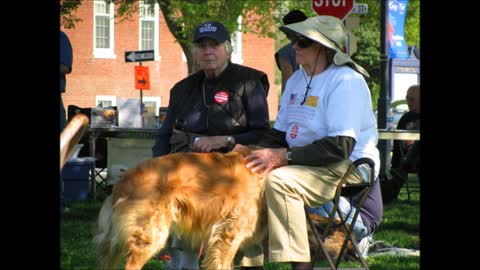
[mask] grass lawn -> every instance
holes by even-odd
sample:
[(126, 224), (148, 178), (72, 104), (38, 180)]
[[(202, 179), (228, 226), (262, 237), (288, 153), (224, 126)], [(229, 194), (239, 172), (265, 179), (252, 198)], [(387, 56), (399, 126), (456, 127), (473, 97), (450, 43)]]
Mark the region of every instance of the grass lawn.
[[(100, 194), (97, 201), (89, 200), (90, 201), (70, 203), (68, 206), (70, 210), (61, 217), (60, 234), (60, 255), (61, 269), (68, 270), (76, 270), (97, 269), (97, 264), (94, 245), (92, 243), (93, 228), (105, 194)], [(410, 173), (409, 184), (410, 182), (411, 202), (407, 201), (406, 187), (402, 189), (398, 200), (390, 204), (384, 206), (384, 213), (382, 222), (374, 235), (374, 240), (382, 240), (396, 247), (412, 249), (420, 249), (419, 220), (420, 209), (419, 204), (419, 184), (415, 175)], [(416, 256), (409, 256), (405, 257), (381, 255), (368, 257), (366, 260), (371, 270), (409, 270), (420, 269), (420, 257)], [(165, 269), (164, 263), (153, 259), (142, 269), (147, 270), (158, 270)], [(278, 263), (266, 263), (265, 269), (270, 270), (276, 269), (283, 270), (287, 270), (291, 268), (288, 264)], [(357, 266), (358, 264), (350, 262), (343, 262), (339, 267), (344, 267)]]

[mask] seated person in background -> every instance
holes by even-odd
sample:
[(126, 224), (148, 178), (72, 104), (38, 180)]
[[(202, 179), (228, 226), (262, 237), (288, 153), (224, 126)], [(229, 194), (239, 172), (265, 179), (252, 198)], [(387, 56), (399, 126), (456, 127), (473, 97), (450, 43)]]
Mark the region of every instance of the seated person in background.
[[(401, 188), (408, 179), (408, 172), (416, 172), (419, 177), (420, 163), (419, 149), (420, 147), (420, 141), (400, 140), (396, 140), (394, 141), (390, 172), (392, 177), (391, 182), (391, 186), (388, 191), (386, 189), (384, 196), (384, 202), (389, 202), (397, 198)], [(397, 125), (397, 129), (416, 130), (420, 130), (420, 85), (413, 85), (407, 90), (406, 99), (408, 105), (409, 111), (401, 117)]]
[[(232, 149), (236, 143), (247, 144), (255, 144), (261, 135), (270, 129), (269, 116), (267, 97), (269, 86), (267, 75), (263, 72), (252, 68), (235, 64), (231, 62), (232, 47), (229, 34), (222, 23), (214, 21), (201, 23), (195, 30), (193, 42), (193, 55), (201, 70), (189, 76), (176, 84), (170, 92), (170, 99), (165, 119), (156, 137), (155, 144), (152, 149), (154, 157), (176, 152), (208, 152), (217, 151), (226, 152)], [(171, 258), (166, 269), (199, 269), (198, 251), (182, 245), (177, 237), (173, 237), (169, 254)], [(263, 252), (260, 246), (256, 251), (245, 251), (240, 264), (247, 267), (256, 266), (263, 270)]]
[[(281, 94), (285, 90), (285, 86), (286, 82), (293, 72), (299, 69), (299, 65), (296, 63), (295, 56), (295, 51), (293, 48), (291, 43), (288, 44), (279, 49), (275, 54), (275, 59), (277, 66), (281, 72), (282, 79), (282, 83)], [(283, 17), (282, 21), (284, 25), (298, 22), (303, 21), (307, 18), (305, 14), (299, 10), (292, 10)]]

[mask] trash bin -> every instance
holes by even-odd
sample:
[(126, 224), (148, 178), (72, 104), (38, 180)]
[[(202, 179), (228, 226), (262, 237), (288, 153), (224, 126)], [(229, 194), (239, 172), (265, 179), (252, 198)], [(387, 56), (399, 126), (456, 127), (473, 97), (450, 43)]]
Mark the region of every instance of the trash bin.
[(88, 199), (89, 181), (89, 173), (93, 165), (94, 158), (90, 157), (83, 157), (81, 158), (75, 158), (70, 160), (66, 162), (62, 170), (61, 174), (63, 182), (63, 194), (65, 202), (76, 201), (80, 201)]

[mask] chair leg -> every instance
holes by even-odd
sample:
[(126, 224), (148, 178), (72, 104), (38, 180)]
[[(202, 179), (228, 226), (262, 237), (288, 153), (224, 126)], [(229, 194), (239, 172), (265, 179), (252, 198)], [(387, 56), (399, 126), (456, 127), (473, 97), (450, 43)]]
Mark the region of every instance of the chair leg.
[(96, 180), (98, 176), (100, 179), (100, 181), (98, 182), (95, 180), (96, 185), (102, 189), (102, 190), (106, 191), (106, 178), (101, 175), (102, 172), (105, 171), (106, 168), (101, 168), (101, 169), (97, 171), (95, 168), (95, 178)]
[[(341, 261), (346, 251), (349, 240), (351, 242), (357, 258), (358, 258), (363, 267), (359, 269), (364, 269), (368, 270), (369, 269), (366, 262), (362, 256), (360, 251), (356, 243), (356, 239), (353, 236), (354, 232), (353, 231), (354, 226), (353, 226), (358, 218), (359, 214), (360, 214), (359, 210), (357, 210), (354, 215), (352, 219), (351, 224), (346, 223), (346, 220), (343, 219), (341, 214), (338, 210), (338, 214), (340, 217), (342, 224), (346, 231), (346, 237), (342, 245), (341, 249), (335, 263), (336, 270), (341, 268), (338, 268)], [(365, 196), (364, 197), (361, 201), (361, 205), (363, 203)]]
[[(313, 233), (318, 245), (319, 245), (324, 255), (327, 260), (329, 265), (332, 270), (336, 269), (330, 256), (327, 251), (325, 246), (324, 245), (323, 241), (317, 231), (314, 225), (312, 220), (309, 215), (308, 211), (305, 209), (306, 218), (311, 229), (311, 230)], [(312, 266), (313, 264), (315, 262), (312, 262)]]
[(337, 259), (336, 264), (335, 262), (336, 269), (340, 269), (338, 267), (343, 256), (346, 251), (347, 246), (349, 241), (351, 242), (353, 247), (355, 251), (356, 256), (359, 260), (363, 267), (363, 268), (360, 269), (364, 269), (368, 270), (369, 269), (367, 264), (365, 260), (361, 255), (361, 253), (357, 245), (355, 240), (352, 236), (353, 232), (353, 226), (345, 224), (344, 222), (344, 225), (347, 231), (345, 241), (344, 241), (340, 252)]
[(364, 268), (364, 269), (369, 270), (368, 266), (365, 260), (361, 255), (361, 253), (356, 243), (355, 242), (355, 241), (350, 240), (352, 243), (352, 245), (356, 252), (357, 256), (360, 261), (360, 262)]
[(408, 202), (411, 202), (410, 195), (409, 183), (408, 183), (409, 181), (408, 176), (407, 174), (407, 178), (405, 182), (406, 187), (407, 191), (407, 196)]

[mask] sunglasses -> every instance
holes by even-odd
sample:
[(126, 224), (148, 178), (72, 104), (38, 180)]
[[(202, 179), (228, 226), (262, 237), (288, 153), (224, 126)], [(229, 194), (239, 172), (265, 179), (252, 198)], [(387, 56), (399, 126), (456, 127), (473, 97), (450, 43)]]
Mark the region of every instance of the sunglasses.
[(288, 38), (291, 42), (292, 47), (296, 42), (299, 48), (304, 48), (302, 49), (307, 48), (313, 45), (314, 43), (314, 41), (310, 39), (304, 37), (294, 36), (288, 36)]

